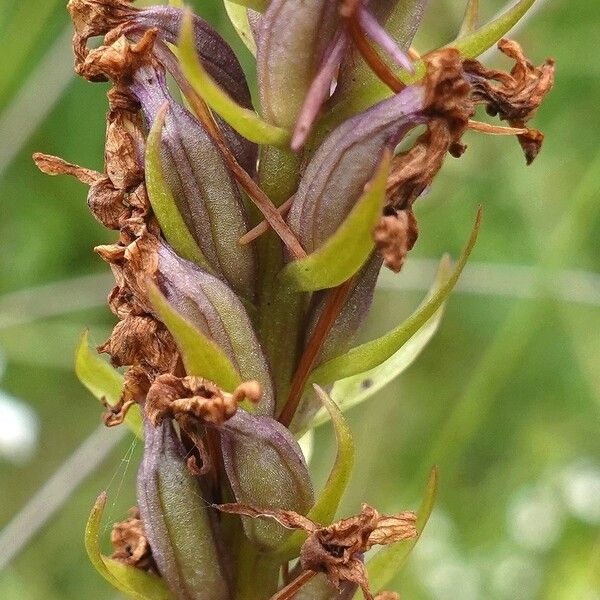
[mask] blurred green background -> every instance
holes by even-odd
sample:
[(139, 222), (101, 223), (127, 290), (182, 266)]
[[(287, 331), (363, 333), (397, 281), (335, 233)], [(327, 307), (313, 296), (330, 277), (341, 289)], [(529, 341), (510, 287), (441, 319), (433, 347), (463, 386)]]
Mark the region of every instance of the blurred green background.
[[(527, 169), (514, 139), (467, 135), (469, 150), (461, 160), (450, 159), (429, 196), (417, 204), (421, 236), (405, 272), (380, 290), (365, 336), (371, 336), (399, 322), (418, 302), (431, 277), (433, 261), (449, 250), (455, 256), (467, 237), (477, 205), (485, 206), (483, 229), (461, 285), (450, 300), (440, 331), (417, 362), (378, 398), (350, 413), (360, 457), (344, 511), (354, 510), (363, 499), (386, 511), (416, 506), (431, 464), (438, 464), (442, 476), (435, 513), (410, 562), (396, 582), (404, 599), (559, 599), (596, 600), (600, 598), (600, 290), (598, 240), (600, 232), (599, 67), (594, 39), (598, 36), (598, 0), (549, 0), (515, 33), (535, 63), (554, 55), (558, 64), (556, 86), (533, 123), (547, 134), (544, 149), (535, 164)], [(47, 152), (101, 170), (105, 106), (102, 89), (71, 76), (70, 27), (63, 0), (0, 0), (0, 352), (3, 374), (0, 384), (0, 529), (29, 503), (24, 519), (0, 533), (0, 559), (27, 539), (27, 526), (36, 529), (64, 493), (67, 499), (0, 574), (0, 598), (25, 600), (118, 599), (89, 565), (82, 546), (83, 525), (97, 492), (109, 489), (108, 523), (119, 519), (134, 502), (134, 478), (140, 449), (126, 432), (99, 430), (99, 408), (74, 377), (71, 358), (79, 334), (88, 326), (96, 343), (104, 339), (114, 321), (103, 303), (111, 282), (105, 265), (90, 249), (113, 238), (88, 215), (84, 187), (68, 178), (49, 178), (37, 172), (30, 158), (33, 151)], [(415, 45), (423, 51), (451, 40), (459, 24), (464, 1), (435, 0)], [(322, 477), (332, 457), (332, 432), (325, 426), (318, 431), (315, 470)], [(235, 37), (214, 0), (191, 3), (233, 41)], [(494, 14), (505, 2), (481, 0), (484, 15)], [(35, 493), (60, 469), (41, 499)], [(236, 43), (245, 66), (251, 67), (250, 56)], [(494, 51), (486, 59), (507, 67)]]

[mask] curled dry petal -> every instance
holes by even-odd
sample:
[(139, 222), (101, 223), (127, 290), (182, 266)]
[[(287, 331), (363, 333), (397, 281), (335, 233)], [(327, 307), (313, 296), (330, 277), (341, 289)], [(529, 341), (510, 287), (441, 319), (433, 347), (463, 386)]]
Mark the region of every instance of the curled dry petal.
[(179, 257), (166, 245), (161, 244), (158, 253), (158, 284), (169, 303), (185, 318), (220, 347), (229, 358), (240, 374), (243, 380), (257, 380), (262, 388), (262, 398), (255, 409), (261, 414), (271, 414), (274, 406), (274, 394), (268, 364), (243, 304), (230, 288), (219, 279), (203, 271), (194, 264)]
[(368, 505), (363, 504), (359, 515), (339, 521), (328, 527), (319, 529), (308, 537), (301, 551), (300, 560), (304, 569), (325, 572), (332, 583), (338, 588), (341, 580), (356, 583), (361, 587), (366, 598), (372, 598), (362, 557), (363, 553), (376, 544), (387, 545), (403, 539), (416, 537), (417, 533), (415, 527), (416, 515), (412, 513), (402, 513), (392, 516), (384, 516)]
[(239, 503), (228, 503), (224, 504), (212, 505), (222, 512), (255, 518), (271, 518), (287, 529), (299, 529), (310, 533), (317, 530), (318, 525), (306, 517), (295, 512), (280, 509), (272, 510), (264, 508), (258, 508), (247, 504)]
[[(548, 58), (543, 65), (536, 67), (526, 58), (519, 44), (512, 40), (503, 39), (498, 44), (498, 48), (506, 55), (516, 61), (510, 73), (487, 68), (477, 61), (471, 60), (464, 61), (464, 67), (473, 87), (473, 98), (478, 102), (485, 104), (488, 114), (499, 115), (501, 119), (508, 121), (512, 127), (522, 128), (535, 114), (542, 101), (553, 86), (554, 78), (554, 60)], [(528, 130), (528, 132), (517, 136), (529, 165), (539, 153), (543, 139), (543, 134), (536, 130)]]
[(170, 334), (163, 325), (150, 316), (136, 316), (130, 315), (116, 325), (108, 341), (101, 345), (97, 350), (110, 354), (112, 364), (116, 366), (141, 365), (148, 373), (158, 373), (170, 371), (174, 369), (178, 359), (177, 349)]
[(188, 600), (225, 600), (230, 597), (224, 564), (218, 550), (219, 545), (207, 505), (202, 501), (202, 490), (197, 481), (189, 472), (185, 459), (186, 454), (168, 419), (156, 428), (146, 420), (144, 455), (139, 469), (137, 486), (139, 510), (158, 570), (177, 598)]
[(398, 211), (391, 215), (386, 215), (382, 216), (379, 223), (376, 227), (373, 234), (376, 246), (384, 261), (386, 266), (396, 273), (400, 271), (404, 263), (407, 254), (412, 248), (417, 240), (418, 232), (418, 226), (413, 212), (411, 208)]
[(134, 16), (136, 12), (136, 8), (132, 6), (133, 0), (69, 0), (67, 7), (71, 15), (76, 34), (87, 40), (88, 38), (105, 34), (110, 30), (126, 21)]
[(157, 572), (157, 568), (153, 558), (150, 546), (145, 533), (143, 524), (140, 518), (139, 510), (136, 506), (130, 509), (130, 517), (126, 520), (122, 522), (114, 524), (111, 533), (111, 541), (113, 548), (112, 558), (145, 571)]
[(255, 403), (259, 401), (261, 396), (261, 390), (258, 382), (244, 382), (231, 394), (220, 389), (213, 383), (200, 377), (194, 376), (179, 377), (169, 374), (163, 374), (155, 379), (146, 396), (145, 409), (146, 415), (155, 426), (159, 424), (167, 417), (176, 419), (181, 416), (186, 419), (194, 419), (197, 423), (220, 426), (237, 412), (239, 403), (247, 399)]
[(327, 527), (322, 527), (308, 519), (292, 511), (284, 510), (261, 509), (249, 504), (237, 504), (214, 505), (221, 511), (253, 517), (273, 519), (285, 527), (302, 530), (309, 534), (300, 552), (300, 563), (304, 571), (324, 572), (332, 584), (339, 589), (341, 582), (349, 582), (359, 585), (367, 599), (374, 600), (369, 588), (362, 555), (374, 545), (389, 545), (405, 539), (417, 537), (416, 516), (413, 512), (404, 512), (393, 515), (381, 515), (376, 509), (364, 503), (358, 515), (338, 521)]

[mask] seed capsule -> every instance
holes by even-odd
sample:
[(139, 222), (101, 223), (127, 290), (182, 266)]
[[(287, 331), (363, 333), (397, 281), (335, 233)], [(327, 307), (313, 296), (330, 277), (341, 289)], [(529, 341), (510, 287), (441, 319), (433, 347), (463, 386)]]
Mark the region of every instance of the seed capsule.
[(382, 102), (342, 124), (327, 137), (307, 167), (296, 194), (287, 220), (306, 251), (310, 253), (322, 245), (336, 230), (351, 210), (381, 160), (383, 150), (387, 147), (394, 147), (409, 130), (425, 120), (422, 115), (424, 100), (424, 89), (418, 86), (412, 86), (393, 97)]
[(163, 578), (179, 600), (225, 600), (231, 597), (222, 558), (219, 554), (215, 531), (208, 506), (202, 499), (202, 490), (197, 481), (190, 473), (185, 461), (185, 452), (169, 420), (165, 420), (156, 428), (146, 420), (144, 456), (139, 470), (137, 487), (139, 508), (145, 531), (151, 547), (153, 557)]
[(262, 397), (255, 409), (260, 414), (272, 414), (274, 403), (273, 389), (268, 364), (246, 311), (240, 300), (230, 288), (219, 279), (205, 272), (192, 263), (180, 258), (167, 246), (163, 244), (158, 249), (158, 284), (165, 297), (174, 309), (219, 346), (229, 358), (240, 374), (243, 380), (257, 380), (262, 388)]
[[(240, 410), (222, 426), (222, 447), (225, 466), (231, 487), (238, 502), (249, 503), (270, 508), (284, 508), (305, 515), (314, 503), (314, 492), (306, 463), (299, 445), (287, 429), (277, 421), (268, 417), (254, 416)], [(278, 523), (266, 520), (243, 518), (244, 531), (249, 539), (263, 549), (275, 549), (292, 533), (282, 528)]]

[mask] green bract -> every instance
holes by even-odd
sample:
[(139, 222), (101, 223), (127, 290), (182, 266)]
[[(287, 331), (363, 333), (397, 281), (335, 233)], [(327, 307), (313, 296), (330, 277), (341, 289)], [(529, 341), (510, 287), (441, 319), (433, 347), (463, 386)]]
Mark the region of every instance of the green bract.
[[(86, 330), (82, 336), (75, 355), (75, 373), (81, 382), (97, 399), (106, 401), (109, 405), (115, 405), (119, 401), (123, 388), (124, 378), (117, 370), (99, 358), (97, 354), (92, 352), (89, 346), (89, 334)], [(143, 430), (142, 419), (139, 407), (135, 405), (126, 415), (125, 422), (138, 437), (143, 438)]]
[(105, 556), (101, 553), (99, 539), (101, 521), (103, 512), (107, 499), (106, 493), (102, 493), (97, 499), (88, 519), (85, 532), (85, 547), (91, 562), (99, 573), (110, 583), (129, 598), (133, 600), (175, 600), (175, 596), (169, 590), (161, 578), (146, 573)]
[(359, 270), (373, 250), (374, 245), (372, 231), (379, 219), (385, 199), (385, 187), (389, 170), (390, 156), (386, 153), (372, 179), (368, 184), (365, 191), (358, 200), (346, 219), (332, 236), (320, 247), (305, 258), (294, 261), (287, 266), (282, 275), (285, 280), (290, 281), (295, 288), (304, 291), (315, 291), (340, 285), (355, 274)]
[(414, 312), (409, 319), (395, 329), (382, 337), (354, 348), (342, 356), (331, 359), (313, 371), (310, 380), (323, 385), (361, 373), (366, 370), (377, 367), (392, 356), (435, 314), (455, 285), (464, 267), (476, 240), (480, 222), (479, 212), (470, 237), (453, 271), (443, 285), (438, 288), (435, 293)]

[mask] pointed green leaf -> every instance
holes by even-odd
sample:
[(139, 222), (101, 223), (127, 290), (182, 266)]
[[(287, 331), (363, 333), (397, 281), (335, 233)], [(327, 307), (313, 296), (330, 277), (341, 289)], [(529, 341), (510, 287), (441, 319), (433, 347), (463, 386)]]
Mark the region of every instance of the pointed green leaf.
[(149, 281), (148, 286), (149, 297), (161, 320), (172, 334), (181, 352), (187, 374), (199, 376), (208, 379), (224, 390), (231, 391), (241, 383), (241, 377), (229, 359), (220, 348), (172, 308), (155, 284)]
[(477, 238), (480, 224), (481, 210), (479, 210), (471, 235), (453, 271), (447, 281), (403, 323), (382, 337), (355, 347), (345, 354), (329, 360), (314, 370), (310, 377), (310, 381), (325, 385), (357, 374), (367, 369), (374, 368), (388, 359), (402, 347), (436, 312), (441, 306), (455, 285), (464, 267)]
[(490, 48), (509, 32), (529, 10), (536, 0), (521, 0), (499, 16), (465, 37), (461, 37), (447, 45), (458, 49), (465, 58), (475, 58)]
[(347, 217), (330, 238), (319, 248), (304, 258), (290, 262), (281, 274), (282, 279), (297, 289), (304, 291), (314, 291), (334, 287), (341, 284), (350, 278), (359, 270), (373, 250), (374, 244), (372, 232), (380, 217), (385, 199), (386, 184), (390, 162), (390, 153), (386, 152), (373, 177)]
[[(354, 443), (350, 428), (341, 410), (325, 391), (318, 386), (314, 385), (315, 392), (323, 404), (332, 422), (336, 437), (337, 451), (333, 466), (324, 487), (318, 496), (315, 503), (306, 516), (315, 522), (325, 525), (331, 524), (350, 479), (354, 463)], [(298, 555), (299, 550), (308, 535), (304, 532), (297, 530), (277, 553), (288, 559)]]
[[(397, 377), (413, 363), (437, 331), (444, 309), (444, 303), (440, 308), (386, 361), (374, 368), (336, 382), (331, 392), (332, 399), (344, 412), (372, 397), (389, 383)], [(446, 255), (442, 260), (434, 283), (428, 295), (423, 304), (427, 302), (447, 280), (450, 274), (450, 259)], [(329, 420), (329, 413), (322, 408), (315, 417), (311, 426), (318, 427)]]
[(463, 21), (461, 25), (457, 39), (459, 39), (471, 34), (477, 30), (479, 19), (479, 0), (468, 0)]
[[(89, 346), (89, 333), (86, 329), (82, 336), (75, 355), (75, 373), (82, 384), (99, 400), (105, 399), (108, 404), (113, 405), (119, 401), (123, 388), (124, 378), (118, 371), (99, 357)], [(139, 405), (134, 405), (129, 409), (125, 418), (125, 422), (128, 426), (139, 438), (143, 438), (143, 429), (142, 418)]]
[[(432, 468), (421, 505), (417, 512), (417, 519), (416, 524), (417, 534), (415, 538), (404, 540), (383, 548), (367, 562), (367, 569), (369, 582), (372, 589), (383, 589), (397, 575), (406, 563), (411, 551), (420, 537), (431, 514), (437, 493), (438, 479), (437, 467)], [(357, 594), (353, 600), (359, 600), (363, 595)]]
[(147, 140), (145, 159), (145, 173), (146, 183), (149, 199), (164, 236), (167, 241), (180, 256), (197, 264), (210, 271), (209, 265), (186, 225), (179, 211), (175, 200), (164, 177), (160, 158), (161, 136), (168, 107), (166, 103), (159, 111), (150, 131)]
[(252, 110), (243, 107), (238, 104), (216, 83), (203, 67), (196, 53), (193, 34), (191, 13), (187, 12), (182, 23), (178, 49), (178, 55), (181, 67), (184, 74), (194, 90), (206, 103), (213, 110), (238, 132), (249, 140), (260, 144), (277, 145), (286, 145), (290, 139), (290, 133), (279, 127), (266, 122), (262, 119)]
[(101, 554), (99, 538), (101, 519), (107, 499), (107, 495), (104, 491), (97, 499), (91, 512), (85, 530), (85, 547), (89, 558), (96, 570), (112, 585), (128, 597), (134, 600), (174, 600), (172, 593), (168, 590), (163, 580), (160, 578), (105, 556)]
[(338, 406), (324, 390), (317, 385), (313, 385), (314, 389), (330, 416), (335, 432), (337, 447), (336, 457), (332, 469), (323, 489), (319, 495), (315, 504), (307, 516), (314, 521), (327, 526), (333, 521), (340, 502), (350, 479), (354, 463), (354, 443), (350, 428), (342, 412)]
[(230, 0), (224, 0), (225, 9), (232, 24), (238, 35), (253, 56), (256, 56), (257, 49), (255, 40), (250, 25), (247, 11), (247, 7)]

